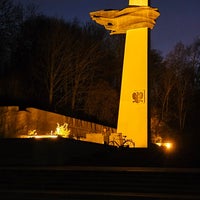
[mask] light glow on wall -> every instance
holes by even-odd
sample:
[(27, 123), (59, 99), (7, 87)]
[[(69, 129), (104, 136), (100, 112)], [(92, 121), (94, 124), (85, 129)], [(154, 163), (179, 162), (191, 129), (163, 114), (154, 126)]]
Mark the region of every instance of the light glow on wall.
[(69, 130), (68, 125), (69, 124), (65, 123), (62, 125), (61, 126), (58, 122), (57, 125), (55, 132), (51, 131), (49, 132), (51, 133), (43, 134), (38, 134), (36, 130), (29, 130), (27, 135), (22, 135), (21, 138), (33, 138), (37, 139), (46, 138), (50, 138), (54, 139), (59, 137), (68, 138), (69, 138), (70, 134), (70, 128)]

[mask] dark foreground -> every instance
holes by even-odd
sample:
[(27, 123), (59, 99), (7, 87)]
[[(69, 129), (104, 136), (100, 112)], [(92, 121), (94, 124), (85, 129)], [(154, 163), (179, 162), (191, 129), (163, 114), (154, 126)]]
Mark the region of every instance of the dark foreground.
[(90, 143), (65, 139), (54, 140), (14, 139), (0, 139), (0, 196), (2, 200), (11, 199), (29, 200), (36, 199), (48, 200), (55, 199), (57, 200), (64, 199), (76, 200), (81, 199), (106, 199), (120, 200), (137, 199), (157, 199), (161, 200), (170, 199), (185, 199), (189, 200), (196, 199), (200, 199), (200, 177), (199, 158), (198, 151), (194, 150), (186, 151), (179, 150), (175, 152), (166, 152), (155, 146), (151, 146), (147, 149), (138, 149), (118, 148)]
[(61, 139), (42, 139), (38, 140), (34, 139), (0, 139), (0, 167), (3, 166), (67, 166), (71, 165), (86, 166), (90, 165), (97, 166), (129, 166), (136, 167), (136, 166), (143, 167), (177, 167), (184, 168), (188, 167), (193, 168), (200, 168), (200, 147), (198, 142), (196, 146), (192, 145), (183, 145), (171, 151), (166, 151), (155, 145), (151, 145), (147, 148), (119, 148), (105, 145), (79, 141), (77, 140), (59, 138)]
[(99, 199), (125, 200), (134, 199), (143, 200), (156, 199), (163, 200), (167, 199), (180, 200), (186, 200), (200, 199), (200, 170), (196, 169), (172, 168), (151, 168), (117, 167), (110, 167), (78, 166), (70, 166), (66, 167), (10, 167), (6, 168), (4, 167), (0, 169), (0, 198), (5, 200), (10, 199), (30, 200), (35, 199), (46, 199), (50, 200), (54, 199), (58, 200), (62, 199), (73, 200), (83, 199), (87, 200), (92, 199)]

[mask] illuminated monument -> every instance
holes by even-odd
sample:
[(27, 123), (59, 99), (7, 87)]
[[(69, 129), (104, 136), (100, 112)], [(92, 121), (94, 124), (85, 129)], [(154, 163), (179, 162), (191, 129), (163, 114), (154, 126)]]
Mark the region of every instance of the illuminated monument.
[(156, 8), (152, 8), (148, 6), (148, 0), (129, 0), (129, 7), (121, 10), (102, 10), (90, 13), (91, 18), (98, 23), (104, 26), (106, 29), (111, 31), (110, 34), (126, 34), (126, 42), (125, 46), (123, 70), (121, 88), (121, 92), (119, 110), (117, 130), (118, 133), (121, 133), (129, 139), (132, 139), (135, 143), (135, 147), (144, 148), (148, 147), (148, 28), (152, 29), (155, 25), (155, 21), (160, 14)]

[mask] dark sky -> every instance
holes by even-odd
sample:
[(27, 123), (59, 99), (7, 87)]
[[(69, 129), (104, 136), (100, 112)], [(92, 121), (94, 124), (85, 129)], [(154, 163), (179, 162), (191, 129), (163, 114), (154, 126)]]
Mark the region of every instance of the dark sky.
[[(192, 43), (194, 39), (200, 36), (200, 0), (151, 0), (151, 6), (159, 9), (161, 15), (158, 19), (155, 28), (151, 32), (151, 43), (152, 47), (161, 51), (165, 55), (171, 50), (172, 50), (175, 44), (180, 41), (187, 45)], [(128, 5), (128, 0), (13, 0), (27, 4), (31, 2), (39, 6), (39, 11), (46, 15), (54, 16), (58, 17), (62, 17), (66, 19), (72, 19), (76, 17), (81, 21), (87, 21), (91, 20), (89, 16), (89, 12), (98, 10), (103, 9), (122, 9)]]

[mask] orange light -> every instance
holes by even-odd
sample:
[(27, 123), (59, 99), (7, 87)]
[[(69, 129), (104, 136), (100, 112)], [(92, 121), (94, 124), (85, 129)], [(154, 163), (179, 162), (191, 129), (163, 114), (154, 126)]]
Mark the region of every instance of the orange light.
[(173, 145), (171, 142), (167, 142), (161, 143), (163, 142), (159, 142), (155, 144), (158, 145), (160, 147), (164, 147), (168, 150), (172, 149)]
[(58, 137), (57, 135), (36, 135), (31, 137), (32, 138), (38, 139), (45, 138), (49, 138), (54, 139)]
[(166, 143), (164, 143), (164, 145), (167, 149), (171, 149), (172, 147), (172, 143), (168, 142)]

